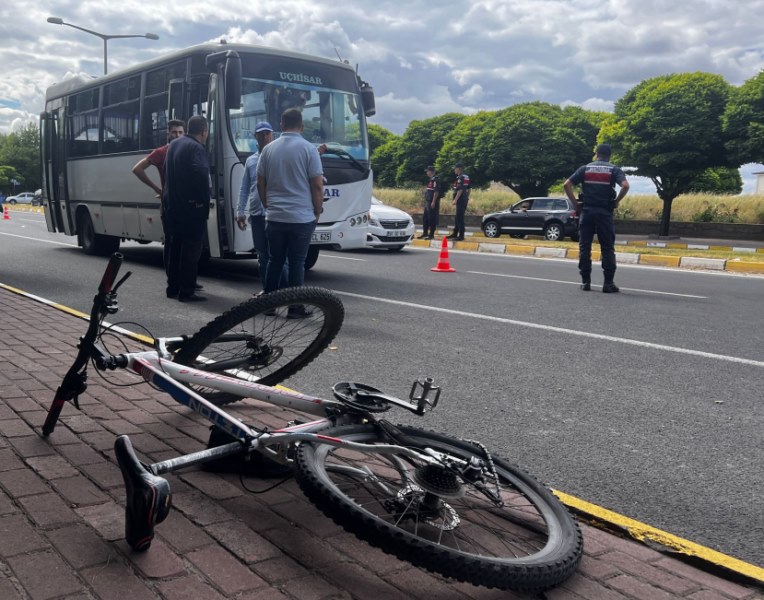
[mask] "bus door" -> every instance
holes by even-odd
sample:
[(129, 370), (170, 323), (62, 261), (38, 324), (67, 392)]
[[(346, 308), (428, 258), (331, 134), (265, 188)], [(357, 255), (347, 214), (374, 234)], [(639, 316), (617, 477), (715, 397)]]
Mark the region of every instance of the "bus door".
[(74, 235), (75, 231), (70, 215), (66, 209), (68, 205), (66, 163), (66, 142), (64, 132), (64, 108), (60, 107), (44, 113), (43, 130), (43, 149), (45, 176), (46, 181), (45, 192), (47, 203), (45, 214), (47, 229), (52, 232), (62, 232), (68, 235)]

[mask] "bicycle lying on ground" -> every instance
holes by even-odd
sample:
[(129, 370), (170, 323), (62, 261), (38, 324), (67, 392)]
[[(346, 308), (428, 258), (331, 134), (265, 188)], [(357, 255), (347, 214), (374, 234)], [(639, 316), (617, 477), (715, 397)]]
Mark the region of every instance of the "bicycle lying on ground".
[[(303, 492), (321, 511), (358, 537), (402, 559), (445, 576), (483, 586), (536, 592), (561, 583), (575, 571), (582, 554), (582, 536), (579, 527), (553, 493), (524, 471), (492, 455), (483, 444), (391, 423), (379, 416), (394, 406), (422, 415), (439, 405), (440, 391), (429, 378), (414, 383), (407, 401), (360, 383), (337, 383), (332, 401), (271, 387), (310, 363), (330, 343), (341, 327), (345, 311), (339, 298), (330, 291), (312, 287), (291, 288), (253, 298), (217, 317), (192, 336), (156, 339), (154, 350), (111, 354), (103, 346), (104, 318), (117, 312), (117, 291), (131, 273), (115, 284), (123, 256), (112, 255), (94, 300), (87, 332), (80, 340), (78, 355), (58, 389), (42, 430), (45, 436), (50, 435), (67, 400), (78, 406), (78, 396), (86, 390), (88, 362), (100, 371), (130, 369), (180, 403), (208, 418), (227, 441), (221, 445), (146, 466), (140, 462), (127, 435), (116, 438), (115, 454), (126, 484), (126, 541), (135, 552), (149, 549), (156, 525), (167, 517), (171, 503), (170, 484), (159, 475), (206, 462), (243, 458), (292, 470)], [(231, 415), (221, 406), (247, 397), (317, 416), (317, 421), (292, 423), (276, 431), (247, 424)]]

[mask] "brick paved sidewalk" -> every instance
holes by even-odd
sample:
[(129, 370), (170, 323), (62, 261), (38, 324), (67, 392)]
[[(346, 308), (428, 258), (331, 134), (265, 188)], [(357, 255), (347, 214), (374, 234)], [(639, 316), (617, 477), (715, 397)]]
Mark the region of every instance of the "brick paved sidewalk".
[[(85, 321), (0, 287), (0, 373), (0, 600), (31, 599), (173, 600), (274, 599), (507, 599), (523, 597), (460, 583), (426, 573), (362, 543), (331, 522), (306, 501), (293, 480), (259, 496), (244, 491), (237, 477), (190, 470), (170, 475), (174, 507), (147, 554), (131, 554), (122, 538), (124, 523), (122, 479), (112, 451), (115, 435), (129, 434), (141, 458), (153, 462), (203, 448), (208, 436), (207, 422), (145, 384), (121, 387), (138, 381), (126, 372), (110, 373), (106, 383), (91, 368), (88, 392), (80, 399), (82, 412), (67, 404), (56, 430), (47, 441), (38, 434), (54, 392), (75, 355), (75, 344), (86, 328)], [(585, 555), (578, 573), (562, 586), (541, 596), (548, 599), (761, 599), (761, 590), (732, 582), (690, 566), (633, 541), (584, 525)], [(280, 426), (291, 417), (290, 413), (252, 401), (236, 403), (236, 415)], [(259, 480), (247, 480), (248, 487), (266, 487)]]

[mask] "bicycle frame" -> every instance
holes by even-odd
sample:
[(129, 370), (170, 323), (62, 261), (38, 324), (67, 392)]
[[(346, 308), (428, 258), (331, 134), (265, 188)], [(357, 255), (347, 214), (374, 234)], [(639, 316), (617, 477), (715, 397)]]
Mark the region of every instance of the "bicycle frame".
[[(215, 448), (211, 448), (147, 466), (150, 472), (157, 475), (231, 455), (254, 451), (267, 452), (268, 458), (284, 464), (292, 463), (286, 455), (286, 448), (296, 442), (309, 442), (340, 446), (362, 452), (369, 452), (369, 446), (315, 433), (330, 426), (359, 423), (363, 416), (345, 411), (342, 403), (284, 389), (280, 389), (192, 368), (161, 358), (158, 350), (123, 354), (113, 357), (118, 368), (125, 368), (132, 371), (171, 396), (179, 403), (202, 415), (238, 441)], [(317, 416), (333, 414), (310, 422), (292, 425), (271, 432), (259, 431), (245, 424), (182, 384), (202, 385), (221, 391), (232, 393)], [(437, 457), (425, 455), (395, 444), (373, 446), (374, 453), (404, 454), (428, 463), (437, 461)], [(158, 346), (163, 348), (171, 338), (157, 340)], [(279, 447), (280, 451), (271, 451), (274, 446)]]

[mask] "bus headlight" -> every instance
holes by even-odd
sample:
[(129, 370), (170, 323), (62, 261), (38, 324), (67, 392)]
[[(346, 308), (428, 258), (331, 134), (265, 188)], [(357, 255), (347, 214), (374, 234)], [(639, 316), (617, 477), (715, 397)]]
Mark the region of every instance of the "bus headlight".
[(349, 218), (348, 221), (351, 227), (365, 226), (369, 223), (369, 218), (368, 213), (363, 213), (361, 214), (355, 215)]

